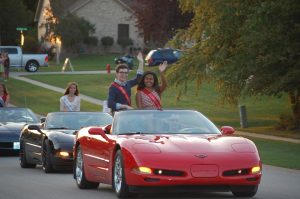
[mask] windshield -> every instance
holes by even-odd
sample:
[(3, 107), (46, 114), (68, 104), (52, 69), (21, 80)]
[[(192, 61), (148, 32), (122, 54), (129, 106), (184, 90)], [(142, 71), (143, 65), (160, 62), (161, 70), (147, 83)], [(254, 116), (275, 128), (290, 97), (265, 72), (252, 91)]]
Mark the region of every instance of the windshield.
[(112, 120), (112, 118), (109, 114), (100, 112), (57, 112), (53, 113), (49, 113), (47, 116), (45, 124), (45, 129), (68, 129), (77, 130), (83, 127), (92, 126), (102, 126), (106, 125), (111, 124)]
[(3, 123), (11, 122), (18, 123), (39, 123), (39, 119), (37, 117), (30, 109), (24, 108), (0, 108), (0, 122)]
[(113, 124), (113, 134), (131, 134), (135, 133), (152, 134), (220, 134), (220, 132), (216, 126), (204, 116), (200, 113), (196, 111), (184, 110), (150, 110), (146, 111), (139, 110), (135, 111), (128, 111), (120, 112), (116, 118)]

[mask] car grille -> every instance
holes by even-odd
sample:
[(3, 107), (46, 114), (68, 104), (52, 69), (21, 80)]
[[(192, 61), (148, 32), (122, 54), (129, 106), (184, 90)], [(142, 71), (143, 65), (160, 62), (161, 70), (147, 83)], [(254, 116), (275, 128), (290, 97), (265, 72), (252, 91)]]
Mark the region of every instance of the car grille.
[(235, 170), (231, 170), (225, 171), (223, 172), (223, 176), (227, 176), (226, 177), (230, 176), (234, 176), (247, 175), (250, 173), (250, 169), (239, 169)]
[(9, 149), (13, 148), (13, 143), (11, 142), (0, 142), (0, 149)]
[(155, 175), (166, 176), (185, 176), (185, 173), (181, 171), (167, 170), (165, 170), (155, 169), (154, 172)]

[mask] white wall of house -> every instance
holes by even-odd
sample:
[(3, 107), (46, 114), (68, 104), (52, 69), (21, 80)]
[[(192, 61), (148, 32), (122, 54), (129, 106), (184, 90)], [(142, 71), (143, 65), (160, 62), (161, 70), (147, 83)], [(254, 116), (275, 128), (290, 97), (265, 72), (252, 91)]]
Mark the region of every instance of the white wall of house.
[(38, 23), (38, 40), (41, 41), (41, 38), (45, 35), (46, 31), (46, 29), (44, 25), (41, 25), (46, 23), (46, 21), (44, 16), (45, 14), (45, 8), (50, 7), (50, 5), (49, 0), (44, 0), (43, 3), (42, 9), (41, 12), (39, 16)]
[(117, 44), (118, 34), (118, 24), (129, 24), (129, 36), (133, 41), (133, 47), (139, 47), (143, 48), (144, 46), (143, 38), (139, 35), (137, 27), (135, 27), (135, 23), (131, 16), (131, 12), (125, 7), (115, 0), (92, 0), (80, 8), (74, 11), (76, 15), (84, 18), (91, 23), (95, 25), (96, 30), (94, 36), (98, 37), (99, 41), (99, 45), (101, 45), (101, 38), (105, 36), (111, 36), (114, 40), (114, 45), (110, 49), (111, 52), (120, 52), (122, 51), (121, 47)]

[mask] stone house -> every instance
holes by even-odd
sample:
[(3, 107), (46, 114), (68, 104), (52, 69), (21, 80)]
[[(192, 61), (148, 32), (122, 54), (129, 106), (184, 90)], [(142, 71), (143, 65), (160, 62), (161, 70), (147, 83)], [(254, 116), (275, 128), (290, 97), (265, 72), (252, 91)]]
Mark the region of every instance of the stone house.
[[(65, 9), (66, 9), (65, 13), (69, 12), (83, 18), (88, 21), (95, 26), (96, 31), (93, 36), (97, 37), (99, 41), (97, 48), (93, 48), (93, 51), (99, 52), (103, 51), (104, 48), (101, 43), (101, 38), (105, 36), (111, 36), (114, 40), (114, 44), (110, 47), (110, 52), (122, 52), (123, 50), (120, 45), (117, 44), (118, 39), (126, 37), (132, 39), (133, 43), (133, 48), (144, 48), (144, 38), (139, 34), (139, 30), (135, 25), (135, 20), (132, 14), (134, 12), (130, 6), (133, 0), (68, 0), (69, 2)], [(45, 26), (41, 25), (45, 23), (47, 9), (50, 5), (49, 0), (39, 0), (38, 5), (35, 16), (35, 20), (38, 24), (38, 37), (40, 41), (42, 37), (45, 34), (46, 30)], [(59, 45), (59, 42), (56, 42), (56, 45)]]

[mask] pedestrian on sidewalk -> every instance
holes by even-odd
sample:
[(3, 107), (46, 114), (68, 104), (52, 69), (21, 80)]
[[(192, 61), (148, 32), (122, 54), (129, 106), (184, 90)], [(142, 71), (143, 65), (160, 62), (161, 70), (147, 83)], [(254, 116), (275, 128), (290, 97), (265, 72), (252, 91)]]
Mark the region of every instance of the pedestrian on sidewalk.
[(10, 98), (9, 94), (6, 87), (4, 83), (0, 83), (0, 107), (8, 107), (9, 102)]
[(3, 53), (3, 58), (4, 74), (4, 81), (7, 81), (9, 77), (10, 60), (10, 59), (8, 55), (8, 53)]
[(0, 53), (0, 79), (3, 80), (4, 78), (4, 65), (3, 67), (4, 58), (3, 53)]
[(164, 75), (164, 72), (168, 65), (166, 60), (163, 63), (159, 65), (160, 76), (161, 80), (161, 84), (159, 84), (158, 78), (156, 74), (154, 72), (150, 71), (145, 72), (140, 81), (137, 87), (137, 91), (136, 98), (137, 107), (141, 109), (160, 109), (162, 108), (161, 101), (161, 96), (162, 92), (166, 89), (167, 85), (167, 83), (166, 79)]
[(80, 111), (80, 104), (81, 98), (80, 100), (79, 93), (78, 84), (75, 82), (70, 82), (67, 87), (64, 94), (65, 95), (60, 98), (60, 111)]
[(137, 56), (137, 58), (139, 62), (139, 66), (137, 71), (137, 75), (132, 79), (127, 81), (128, 77), (129, 69), (127, 65), (123, 64), (119, 64), (116, 69), (116, 77), (114, 81), (109, 88), (108, 99), (108, 107), (111, 108), (112, 112), (114, 112), (118, 110), (127, 109), (132, 109), (131, 100), (131, 88), (137, 85), (143, 74), (143, 67), (144, 63), (143, 56), (141, 52), (139, 52)]

